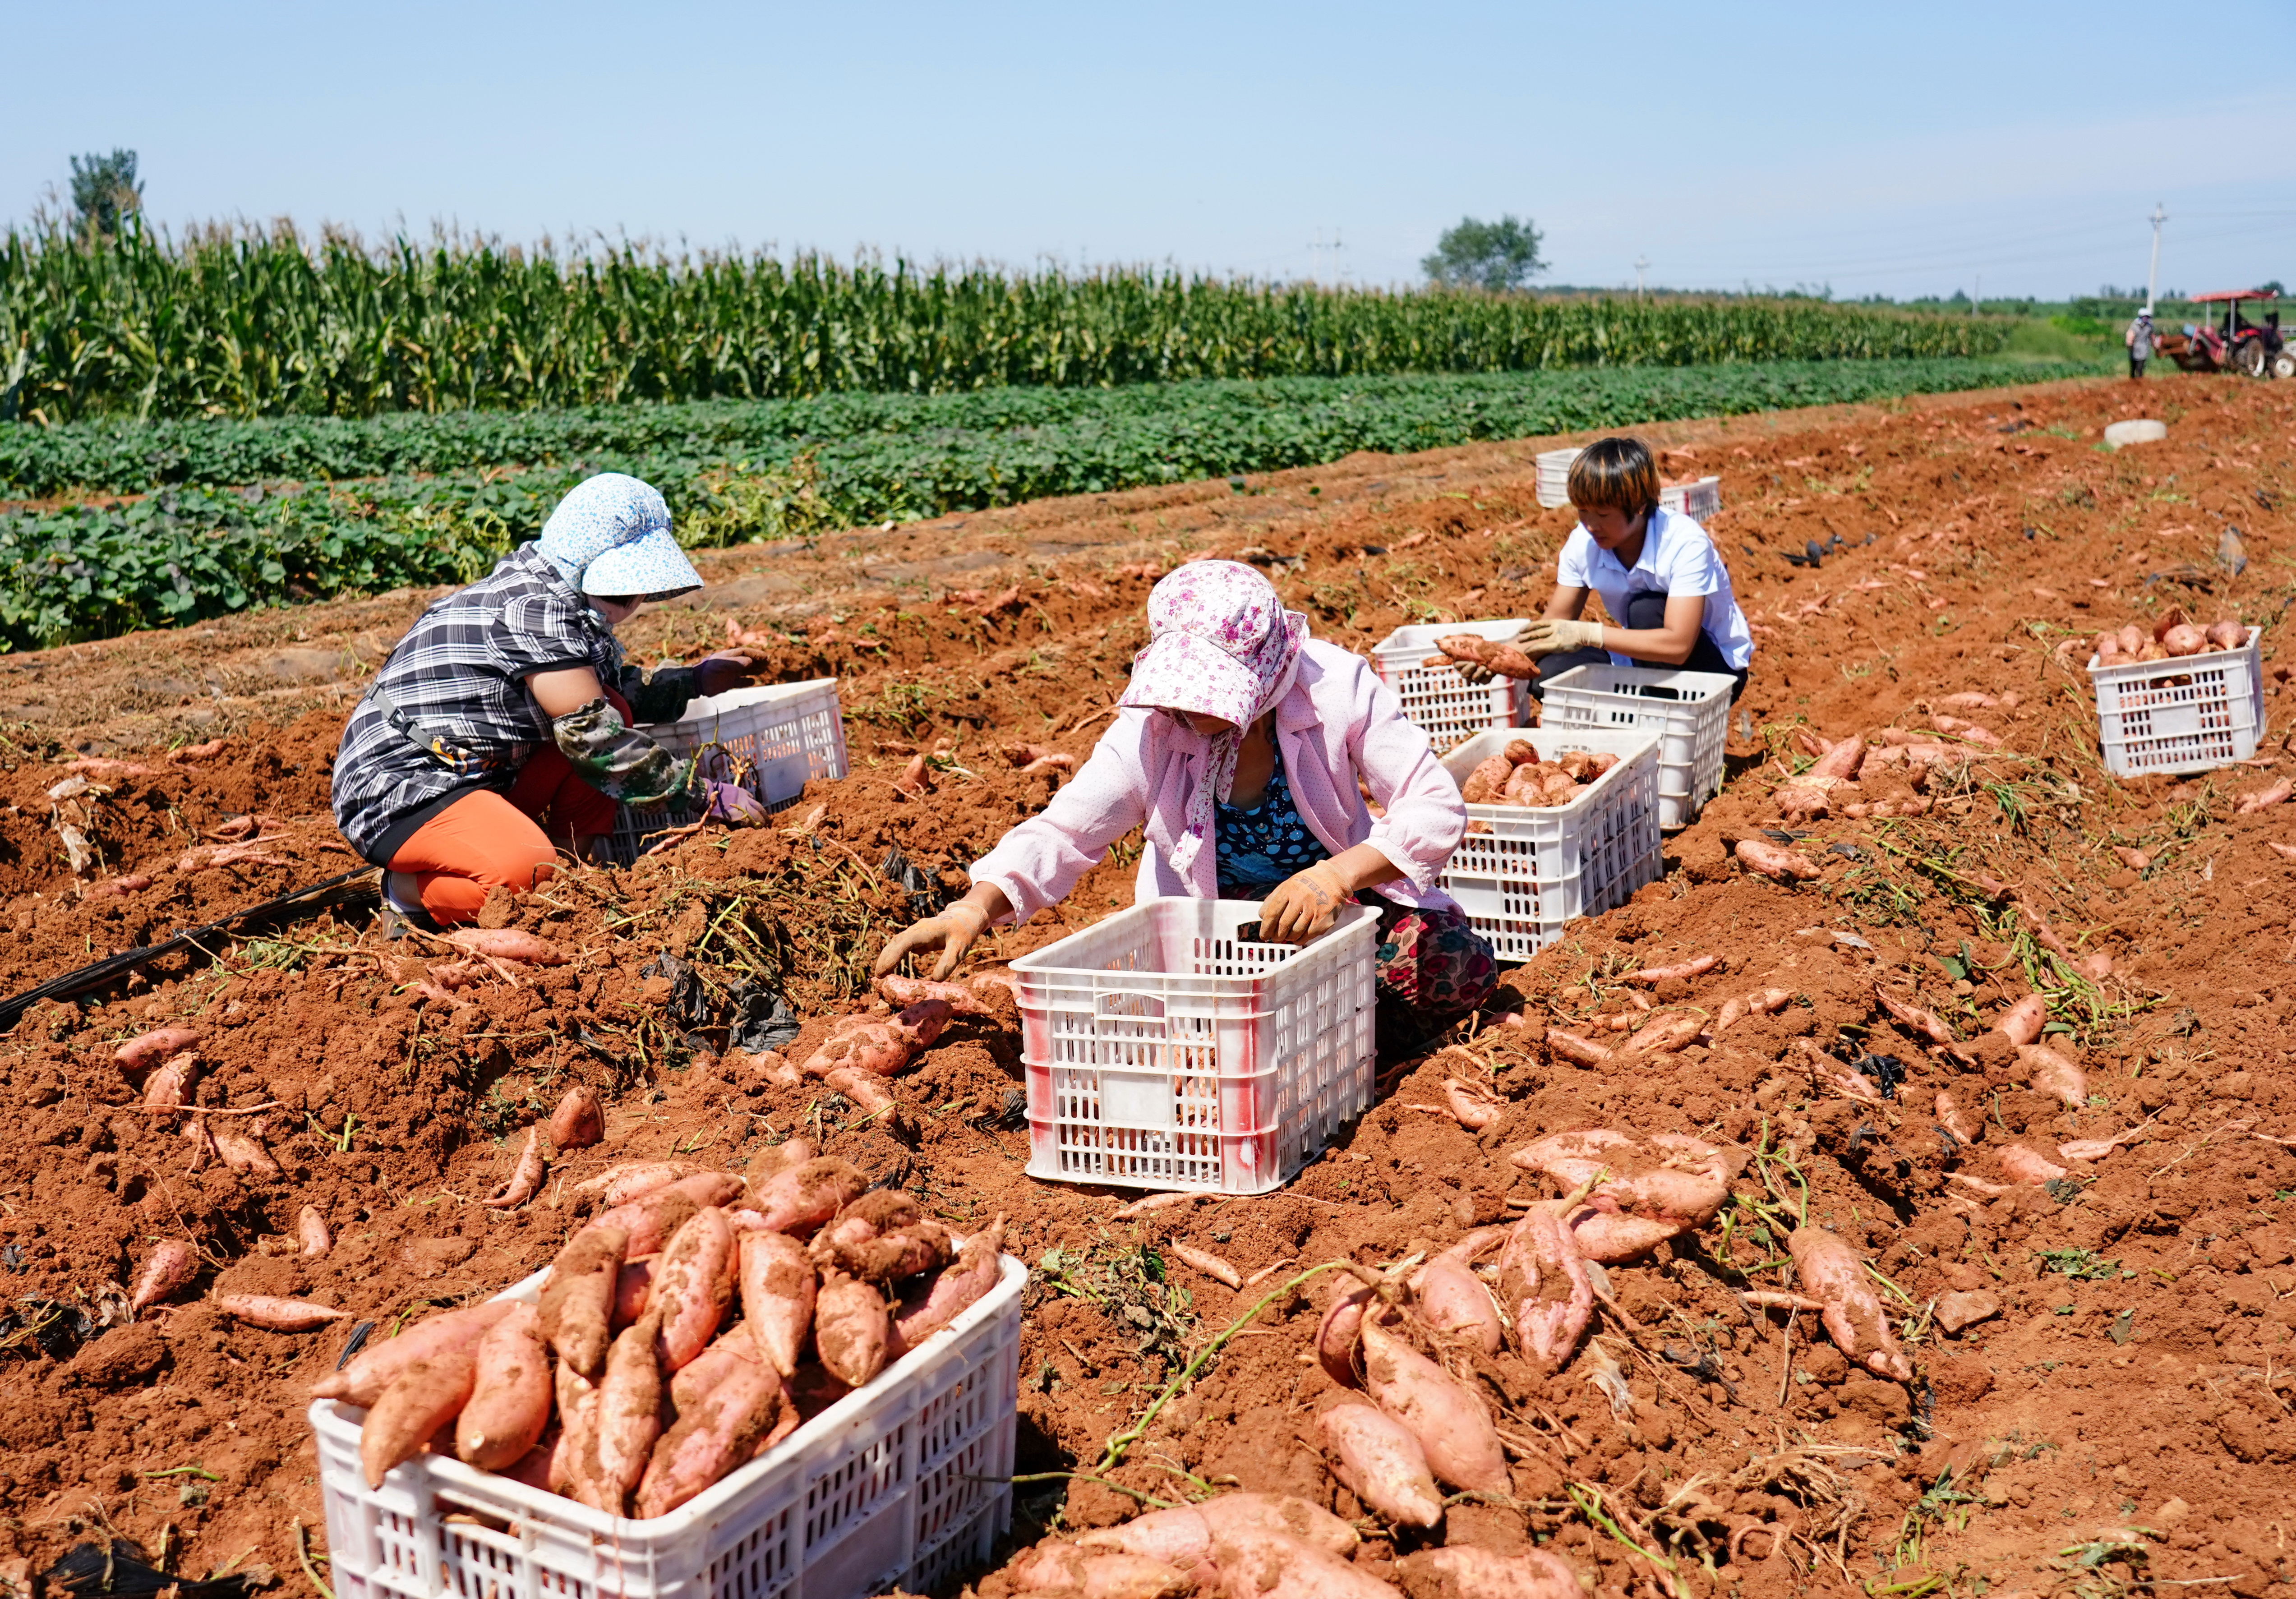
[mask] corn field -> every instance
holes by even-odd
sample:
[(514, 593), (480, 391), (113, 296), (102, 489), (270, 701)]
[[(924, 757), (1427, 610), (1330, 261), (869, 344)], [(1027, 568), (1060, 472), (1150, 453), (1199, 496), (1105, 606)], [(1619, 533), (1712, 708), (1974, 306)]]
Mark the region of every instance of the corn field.
[(669, 255), (627, 245), (572, 252), (442, 239), (370, 248), (350, 236), (211, 227), (178, 242), (131, 219), (116, 237), (12, 231), (0, 240), (0, 422), (381, 414), (678, 401), (805, 398), (835, 392), (944, 394), (1004, 387), (1115, 387), (1178, 380), (1482, 373), (1746, 362), (1984, 356), (2000, 348), (2008, 324), (1797, 300), (1619, 301), (1279, 286), (1153, 269), (1102, 269), (1085, 275), (797, 256)]

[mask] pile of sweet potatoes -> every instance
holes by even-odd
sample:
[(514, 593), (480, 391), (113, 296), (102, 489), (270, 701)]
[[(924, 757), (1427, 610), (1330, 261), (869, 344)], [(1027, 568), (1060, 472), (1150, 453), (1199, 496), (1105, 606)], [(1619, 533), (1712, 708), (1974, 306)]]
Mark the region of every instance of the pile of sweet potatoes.
[(619, 1516), (658, 1517), (685, 1503), (948, 1325), (998, 1281), (1004, 1224), (958, 1238), (897, 1191), (872, 1190), (861, 1171), (794, 1138), (779, 1147), (780, 1162), (751, 1179), (659, 1160), (614, 1168), (574, 1192), (603, 1208), (562, 1248), (534, 1304), (501, 1299), (433, 1317), (358, 1357), (316, 1386), (314, 1395), (363, 1407), (361, 1464), (370, 1486), (427, 1448)]
[(1531, 808), (1557, 808), (1570, 804), (1586, 785), (1591, 784), (1618, 763), (1619, 756), (1578, 750), (1562, 753), (1552, 760), (1543, 759), (1529, 739), (1511, 740), (1501, 753), (1478, 764), (1462, 784), (1462, 796), (1468, 804), (1505, 805)]
[(2237, 619), (2225, 618), (2202, 627), (2190, 620), (2181, 607), (2172, 606), (2147, 629), (2134, 622), (2113, 631), (2099, 631), (2092, 640), (2092, 667), (2109, 667), (2155, 661), (2242, 648), (2247, 641), (2247, 629)]

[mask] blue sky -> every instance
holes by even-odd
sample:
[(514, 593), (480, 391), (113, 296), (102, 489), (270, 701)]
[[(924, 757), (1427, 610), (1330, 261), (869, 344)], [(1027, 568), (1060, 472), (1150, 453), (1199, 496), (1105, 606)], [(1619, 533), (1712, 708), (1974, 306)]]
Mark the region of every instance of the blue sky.
[(2238, 67), (2296, 51), (2296, 7), (2231, 0), (2190, 17), (2120, 3), (1899, 5), (1165, 4), (1160, 5), (652, 4), (130, 4), (0, 2), (11, 65), (0, 137), (0, 217), (27, 218), (76, 151), (135, 147), (154, 217), (334, 220), (372, 234), (445, 221), (518, 240), (606, 231), (719, 245), (1078, 263), (1152, 261), (1264, 275), (1407, 282), (1439, 231), (1463, 215), (1529, 214), (1546, 231), (1552, 282), (1631, 284), (1638, 254), (1654, 283), (1712, 287), (1829, 283), (1837, 294), (2062, 294), (2144, 280), (2152, 204), (2167, 204), (2161, 286), (2195, 290), (2296, 274), (2296, 99), (2285, 73)]

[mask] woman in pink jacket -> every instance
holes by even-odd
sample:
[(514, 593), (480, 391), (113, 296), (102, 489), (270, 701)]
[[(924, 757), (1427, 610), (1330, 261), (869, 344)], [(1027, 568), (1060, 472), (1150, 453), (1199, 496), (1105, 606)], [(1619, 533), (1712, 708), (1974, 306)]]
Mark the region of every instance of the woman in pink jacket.
[[(1306, 618), (1285, 611), (1270, 583), (1251, 567), (1213, 560), (1185, 565), (1159, 581), (1148, 602), (1151, 643), (1136, 657), (1118, 718), (1074, 781), (972, 867), (972, 889), (960, 900), (890, 940), (875, 964), (882, 975), (914, 951), (939, 948), (934, 976), (946, 977), (987, 926), (1054, 905), (1129, 831), (1145, 825), (1136, 898), (1185, 896), (1260, 900), (1263, 938), (1300, 945), (1327, 931), (1351, 899), (1379, 909), (1377, 1033), (1383, 1057), (1411, 1052), (1481, 1004), (1495, 986), (1494, 953), (1435, 882), (1466, 823), (1459, 788), (1362, 657), (1308, 636)], [(1358, 776), (1386, 813), (1375, 821), (1358, 791)]]

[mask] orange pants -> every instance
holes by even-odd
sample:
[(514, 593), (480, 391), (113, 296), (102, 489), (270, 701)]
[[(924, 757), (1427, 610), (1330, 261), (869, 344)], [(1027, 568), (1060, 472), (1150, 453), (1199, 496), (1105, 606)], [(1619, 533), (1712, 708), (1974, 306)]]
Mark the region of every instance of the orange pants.
[[(541, 750), (521, 770), (506, 795), (485, 789), (467, 792), (427, 821), (393, 856), (389, 869), (416, 876), (423, 909), (442, 925), (474, 919), (490, 888), (503, 886), (516, 891), (529, 890), (554, 875), (558, 848), (613, 831), (618, 804), (577, 776), (566, 758), (554, 747)], [(619, 695), (607, 695), (627, 719), (630, 710)]]

